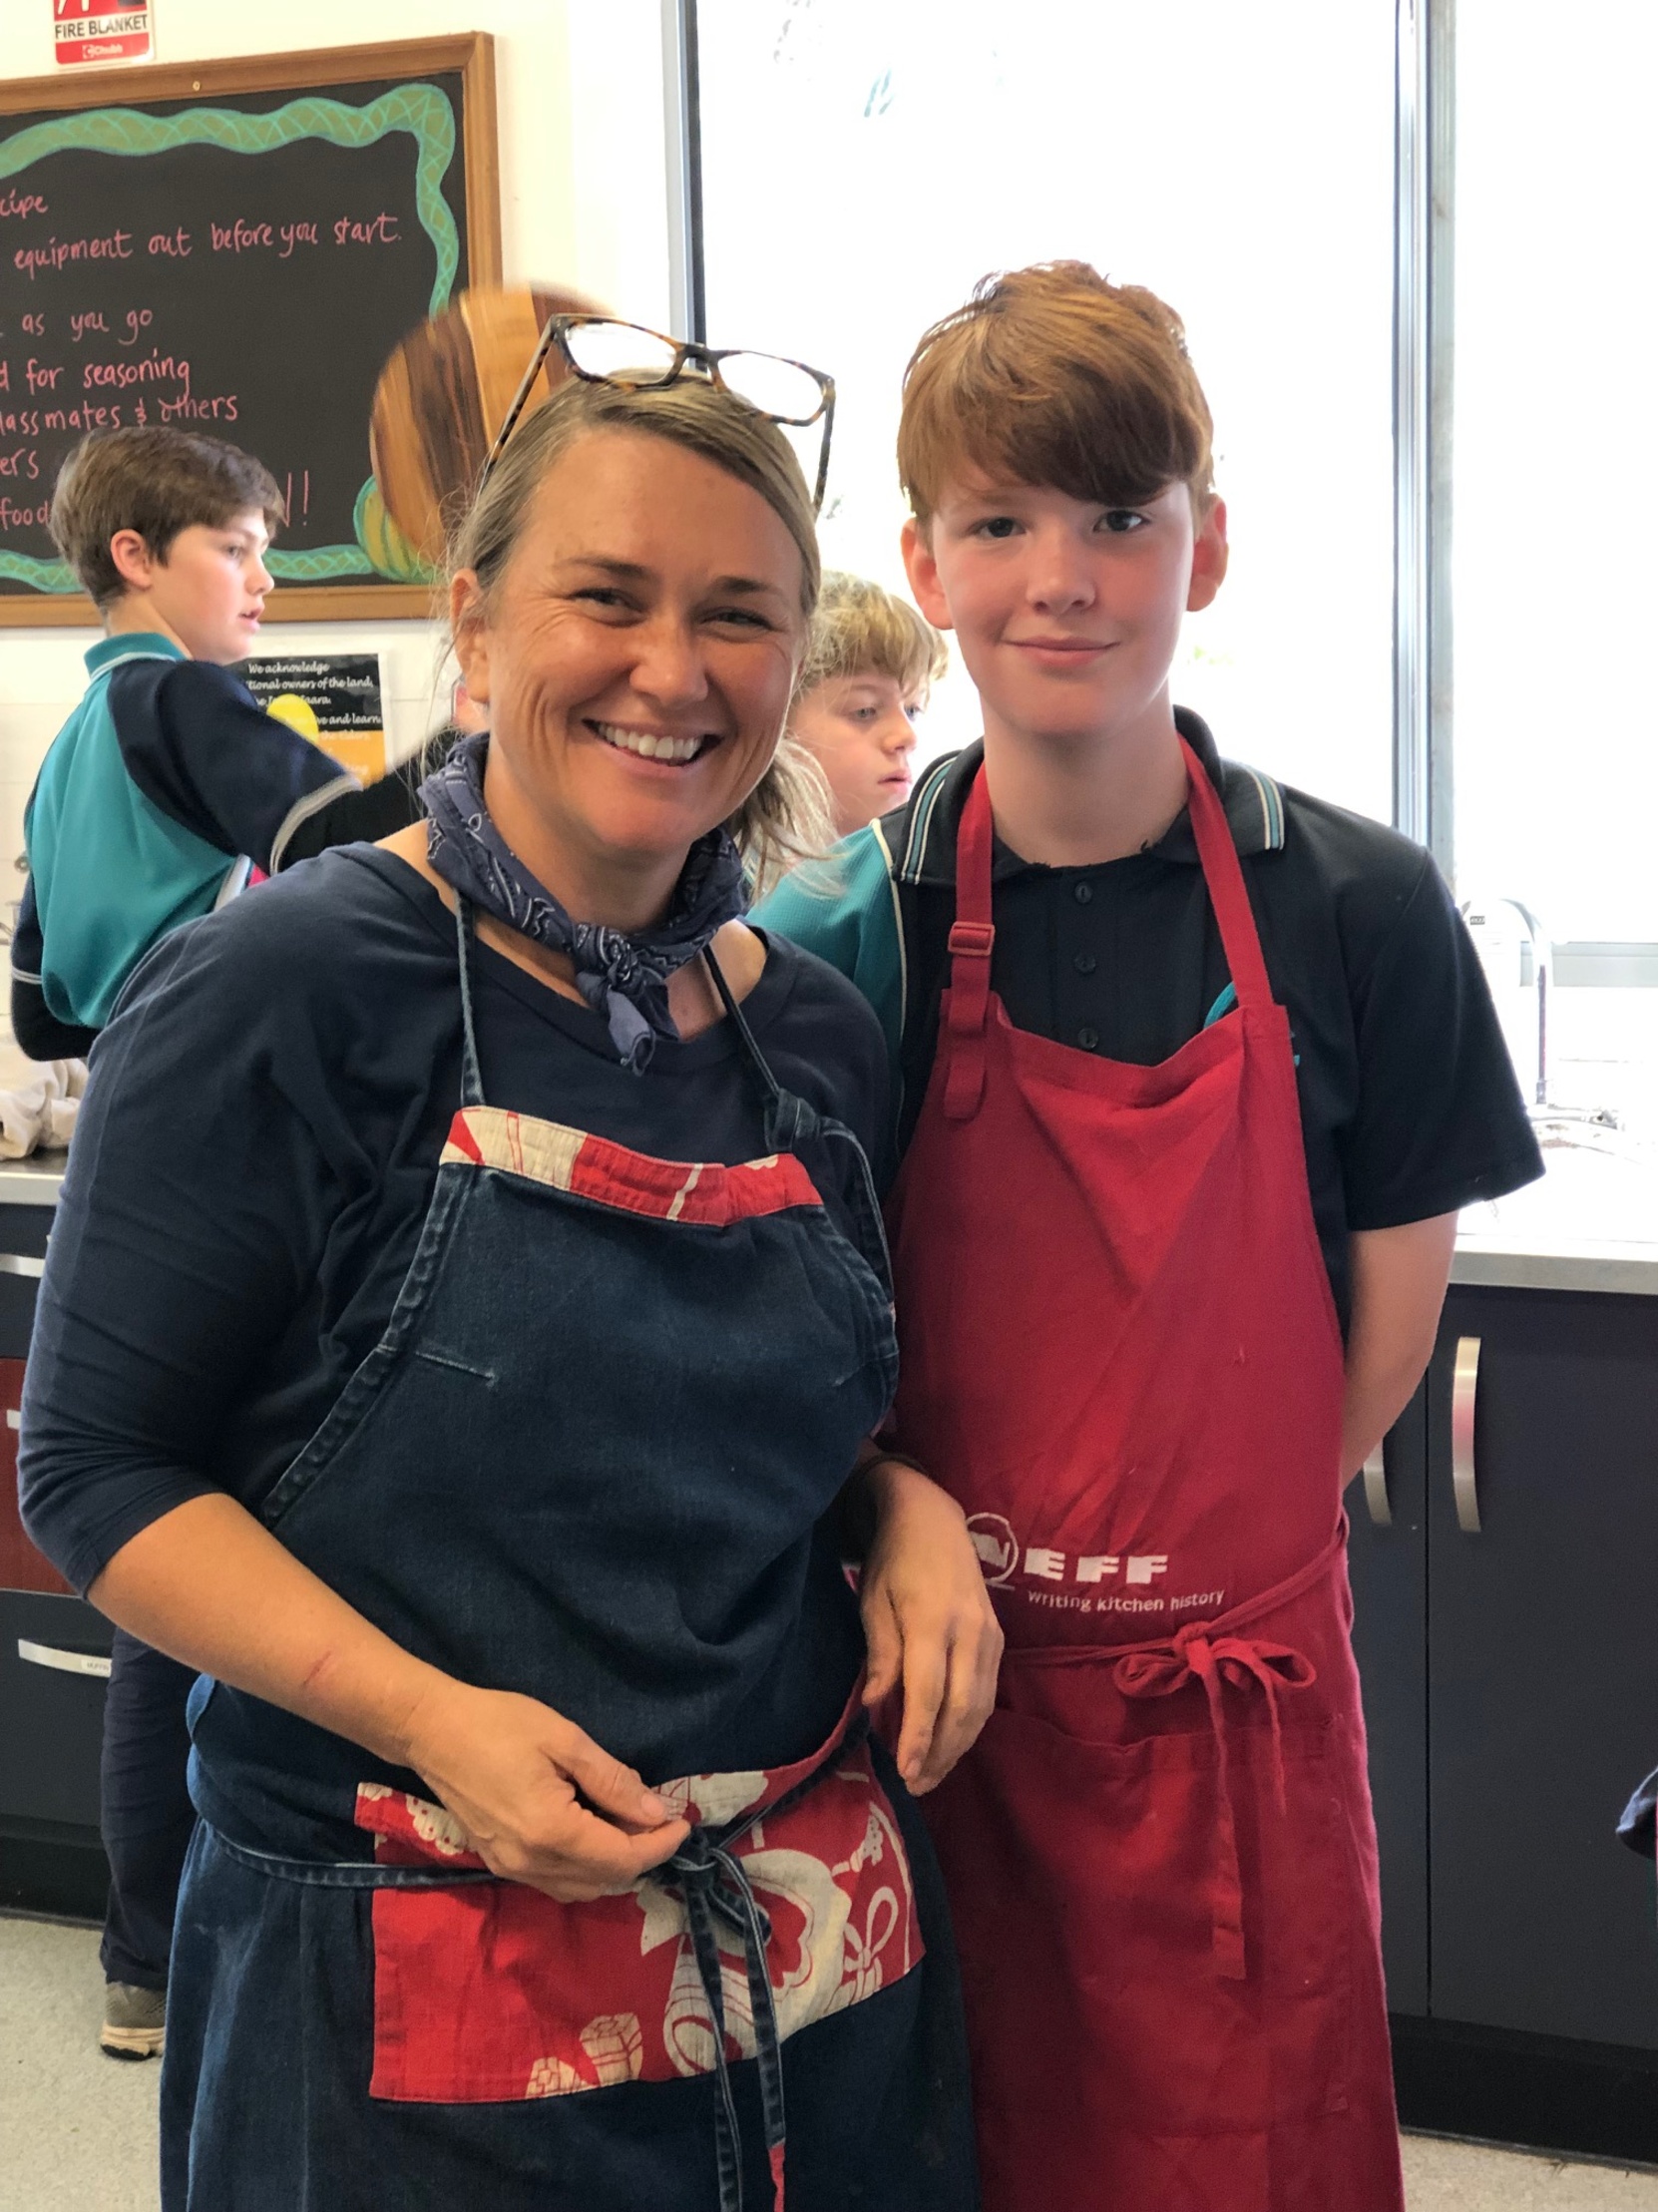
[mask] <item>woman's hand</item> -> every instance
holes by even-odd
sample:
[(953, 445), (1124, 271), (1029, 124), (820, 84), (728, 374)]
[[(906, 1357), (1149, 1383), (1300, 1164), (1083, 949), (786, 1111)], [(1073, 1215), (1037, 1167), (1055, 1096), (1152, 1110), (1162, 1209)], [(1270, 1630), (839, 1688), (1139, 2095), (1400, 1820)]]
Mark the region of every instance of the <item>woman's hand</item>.
[(534, 1887), (566, 1904), (625, 1891), (641, 1876), (673, 1855), (690, 1831), (671, 1805), (571, 1722), (531, 1697), (470, 1687), (448, 1678), (438, 1678), (409, 1720), (408, 1761), (461, 1824), (472, 1847), (496, 1875)]
[(145, 1529), (118, 1550), (89, 1593), (118, 1624), (183, 1661), (364, 1746), (391, 1765), (415, 1768), (459, 1822), (491, 1871), (572, 1903), (621, 1892), (679, 1848), (689, 1829), (669, 1805), (572, 1723), (531, 1697), (470, 1687), (407, 1653), (315, 1576), (240, 1505), (219, 1493), (191, 1499)]
[(914, 1796), (936, 1787), (974, 1742), (994, 1707), (1003, 1636), (961, 1509), (936, 1483), (903, 1462), (875, 1457), (860, 1472), (874, 1514), (874, 1533), (861, 1570), (860, 1597), (870, 1659), (865, 1701), (874, 1706), (902, 1684), (902, 1725), (896, 1753), (899, 1772)]

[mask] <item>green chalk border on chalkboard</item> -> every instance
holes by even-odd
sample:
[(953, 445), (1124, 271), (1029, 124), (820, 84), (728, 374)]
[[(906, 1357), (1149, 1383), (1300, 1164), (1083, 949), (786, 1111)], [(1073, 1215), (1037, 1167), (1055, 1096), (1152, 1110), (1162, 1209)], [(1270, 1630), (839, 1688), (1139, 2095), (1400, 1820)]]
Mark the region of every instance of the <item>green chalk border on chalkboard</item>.
[[(265, 115), (197, 107), (166, 118), (123, 107), (81, 112), (29, 127), (0, 144), (0, 180), (8, 179), (49, 154), (77, 150), (136, 158), (188, 145), (208, 144), (233, 153), (258, 155), (310, 137), (350, 149), (363, 148), (396, 131), (406, 131), (417, 141), (416, 208), (436, 251), (436, 266), (429, 311), (436, 315), (448, 302), (459, 266), (459, 235), (441, 186), (455, 155), (457, 136), (452, 103), (438, 87), (407, 83), (358, 108), (308, 95)], [(313, 583), (374, 574), (402, 584), (433, 580), (381, 506), (371, 477), (358, 494), (353, 518), (358, 543), (299, 551), (272, 550), (267, 565), (278, 580)], [(0, 575), (46, 594), (73, 594), (81, 587), (65, 563), (0, 551)]]

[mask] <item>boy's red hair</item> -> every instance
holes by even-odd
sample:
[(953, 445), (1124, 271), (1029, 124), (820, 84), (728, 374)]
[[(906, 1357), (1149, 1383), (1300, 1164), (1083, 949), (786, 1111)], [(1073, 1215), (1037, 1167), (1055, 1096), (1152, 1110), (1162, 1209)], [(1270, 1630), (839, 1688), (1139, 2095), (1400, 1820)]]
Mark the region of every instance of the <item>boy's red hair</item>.
[(969, 474), (1051, 488), (1103, 504), (1137, 505), (1178, 480), (1187, 483), (1199, 518), (1213, 499), (1211, 414), (1186, 350), (1183, 323), (1173, 309), (1144, 287), (1113, 285), (1083, 261), (1059, 261), (982, 279), (969, 301), (923, 334), (906, 371), (898, 446), (899, 475), (918, 521), (927, 525), (949, 480)]

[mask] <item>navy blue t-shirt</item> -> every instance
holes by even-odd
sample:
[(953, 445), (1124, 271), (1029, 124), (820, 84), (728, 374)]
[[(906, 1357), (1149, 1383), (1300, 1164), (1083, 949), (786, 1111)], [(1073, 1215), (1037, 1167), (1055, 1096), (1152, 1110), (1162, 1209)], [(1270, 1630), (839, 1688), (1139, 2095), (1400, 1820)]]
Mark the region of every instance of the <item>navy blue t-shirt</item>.
[[(360, 845), (323, 855), (162, 942), (141, 968), (96, 1048), (43, 1280), (26, 1387), (20, 1472), (23, 1514), (33, 1540), (79, 1590), (146, 1525), (193, 1497), (222, 1489), (255, 1510), (383, 1332), (418, 1238), (461, 1086), (461, 1029), (454, 919), (428, 883), (393, 854)], [(685, 1043), (663, 1042), (643, 1078), (620, 1067), (604, 1021), (482, 945), (475, 949), (476, 1019), (486, 1100), (591, 1131), (657, 1157), (735, 1163), (766, 1151), (760, 1094), (728, 1020)], [(874, 1145), (885, 1109), (885, 1051), (876, 1021), (855, 989), (813, 956), (770, 938), (764, 972), (742, 1009), (779, 1082)], [(851, 1147), (818, 1142), (801, 1155), (831, 1212), (850, 1235)]]

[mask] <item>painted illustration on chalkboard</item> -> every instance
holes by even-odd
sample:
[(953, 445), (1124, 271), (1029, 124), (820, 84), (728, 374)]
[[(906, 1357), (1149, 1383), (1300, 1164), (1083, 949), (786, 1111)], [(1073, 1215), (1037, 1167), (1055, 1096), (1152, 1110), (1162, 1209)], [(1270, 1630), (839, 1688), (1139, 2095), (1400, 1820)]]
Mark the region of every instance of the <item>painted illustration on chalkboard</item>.
[(44, 527), (60, 463), (86, 431), (160, 420), (225, 437), (259, 456), (282, 485), (289, 515), (267, 562), (282, 587), (381, 589), (428, 584), (433, 574), (385, 506), (369, 465), (368, 414), (381, 364), (403, 334), (446, 306), (479, 261), (478, 214), (494, 233), (495, 212), (470, 209), (464, 133), (476, 130), (470, 78), (451, 66), (412, 82), (392, 76), (270, 90), (215, 80), (191, 87), (214, 99), (143, 99), (65, 112), (0, 113), (0, 621), (78, 590)]

